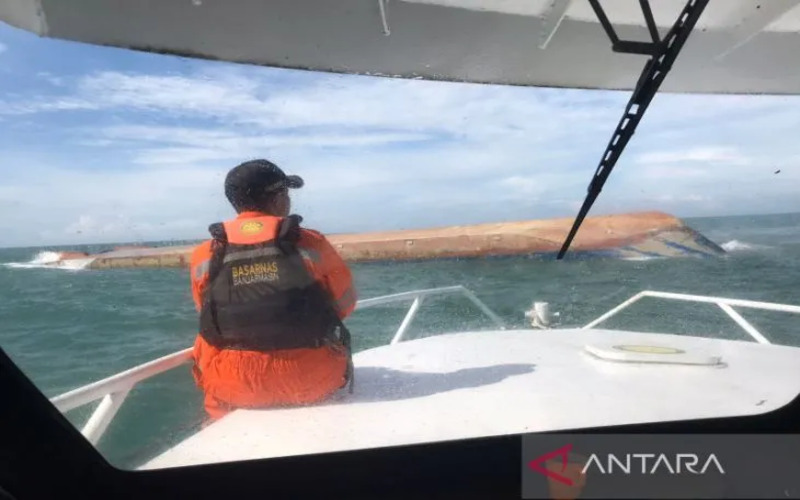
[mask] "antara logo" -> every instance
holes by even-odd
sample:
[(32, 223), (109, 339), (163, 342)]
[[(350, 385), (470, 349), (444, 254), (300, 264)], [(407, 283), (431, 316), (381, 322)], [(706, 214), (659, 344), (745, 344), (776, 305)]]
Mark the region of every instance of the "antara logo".
[(680, 474), (686, 472), (694, 474), (704, 474), (710, 469), (715, 469), (721, 474), (726, 474), (716, 455), (710, 454), (703, 460), (697, 454), (689, 453), (679, 453), (674, 455), (647, 453), (621, 454), (621, 458), (613, 454), (607, 454), (605, 463), (595, 454), (591, 455), (583, 469), (583, 474), (593, 468), (604, 474), (610, 474), (618, 471), (625, 474), (639, 473), (644, 474), (655, 474), (659, 472), (668, 472), (672, 474)]
[[(573, 477), (569, 477), (564, 473), (571, 472), (575, 470), (568, 471), (568, 460), (572, 445), (568, 445), (543, 455), (533, 460), (528, 463), (529, 468), (544, 475), (550, 479), (568, 486), (573, 486), (577, 480)], [(561, 465), (556, 471), (556, 466), (559, 461)], [(580, 476), (586, 475), (584, 471), (581, 471)]]
[[(574, 472), (575, 465), (580, 466), (580, 477), (585, 476), (588, 471), (595, 470), (602, 474), (620, 473), (625, 475), (636, 474), (655, 474), (661, 472), (667, 472), (671, 474), (704, 474), (715, 471), (721, 474), (726, 474), (718, 458), (713, 453), (702, 457), (692, 453), (665, 454), (647, 453), (635, 453), (619, 455), (610, 453), (606, 454), (591, 454), (587, 459), (582, 457), (578, 460), (569, 460), (572, 444), (563, 447), (543, 455), (533, 460), (528, 463), (529, 468), (544, 475), (550, 479), (568, 486), (573, 486), (576, 480)], [(568, 469), (568, 463), (574, 467)]]

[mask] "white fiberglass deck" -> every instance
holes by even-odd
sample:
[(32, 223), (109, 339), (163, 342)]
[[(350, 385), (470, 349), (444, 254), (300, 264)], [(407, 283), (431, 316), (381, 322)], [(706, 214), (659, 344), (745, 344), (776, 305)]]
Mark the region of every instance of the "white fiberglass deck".
[[(564, 329), (543, 331), (529, 330), (474, 332), (435, 336), (367, 350), (355, 356), (356, 384), (353, 396), (342, 392), (336, 401), (312, 407), (271, 410), (237, 410), (141, 467), (155, 468), (370, 448), (540, 431), (754, 414), (775, 410), (795, 398), (800, 390), (800, 348), (682, 336), (594, 329)], [(620, 345), (668, 347), (685, 353), (637, 353), (613, 348)], [(601, 359), (588, 352), (587, 347), (598, 354), (627, 361)]]

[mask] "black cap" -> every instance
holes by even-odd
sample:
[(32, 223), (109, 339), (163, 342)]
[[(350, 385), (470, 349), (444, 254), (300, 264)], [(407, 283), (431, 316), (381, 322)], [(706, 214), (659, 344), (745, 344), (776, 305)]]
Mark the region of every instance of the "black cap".
[(226, 196), (234, 207), (242, 207), (255, 204), (264, 199), (265, 195), (283, 188), (297, 189), (304, 185), (303, 179), (295, 175), (287, 175), (276, 165), (264, 159), (258, 159), (245, 162), (233, 168), (227, 175), (225, 181), (225, 192)]

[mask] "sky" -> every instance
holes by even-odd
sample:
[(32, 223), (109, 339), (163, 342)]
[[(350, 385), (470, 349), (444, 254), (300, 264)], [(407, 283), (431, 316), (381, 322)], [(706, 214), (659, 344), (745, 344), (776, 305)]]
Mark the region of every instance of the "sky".
[[(629, 95), (625, 92), (509, 87), (326, 74), (188, 59), (41, 38), (0, 23), (0, 247), (206, 238), (208, 225), (235, 215), (224, 196), (223, 181), (228, 170), (244, 160), (266, 158), (306, 180), (306, 187), (293, 193), (293, 211), (304, 216), (305, 225), (328, 233), (367, 231), (574, 216)], [(800, 97), (657, 95), (595, 206), (592, 215), (648, 210), (661, 210), (680, 217), (800, 212), (800, 148)]]

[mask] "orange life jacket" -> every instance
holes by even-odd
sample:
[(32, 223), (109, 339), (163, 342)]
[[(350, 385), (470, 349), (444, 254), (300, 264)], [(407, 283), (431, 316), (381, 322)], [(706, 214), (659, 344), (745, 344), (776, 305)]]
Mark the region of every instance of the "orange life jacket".
[(349, 332), (340, 319), (328, 293), (308, 271), (296, 246), (300, 234), (299, 223), (302, 219), (294, 214), (282, 220), (276, 235), (267, 229), (272, 227), (271, 217), (240, 219), (210, 225), (209, 230), (213, 238), (208, 284), (204, 293), (200, 313), (200, 334), (207, 343), (217, 348), (266, 352), (289, 349), (317, 348), (327, 344), (343, 345), (348, 351), (348, 368), (344, 379), (353, 389), (352, 358)]

